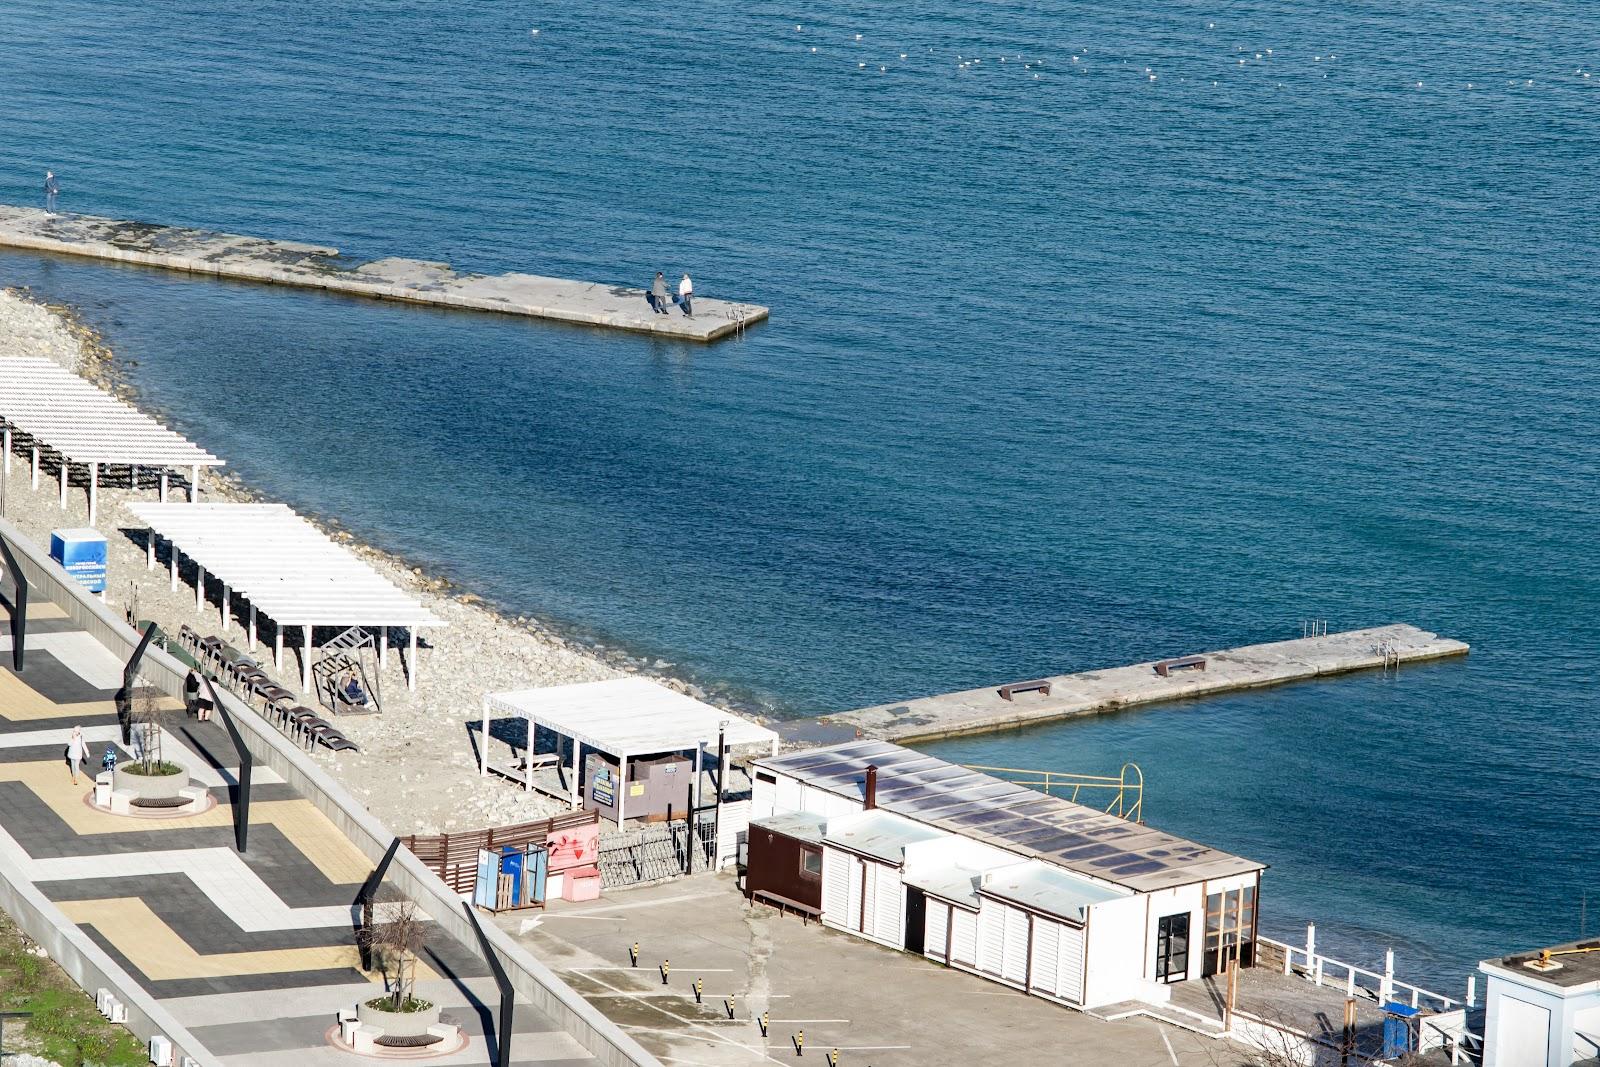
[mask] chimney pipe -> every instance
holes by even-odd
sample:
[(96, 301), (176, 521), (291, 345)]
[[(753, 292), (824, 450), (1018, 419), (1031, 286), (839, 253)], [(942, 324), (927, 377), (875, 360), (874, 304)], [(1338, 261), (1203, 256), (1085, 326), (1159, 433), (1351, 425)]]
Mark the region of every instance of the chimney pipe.
[(876, 797), (878, 769), (875, 765), (869, 765), (866, 769), (865, 776), (864, 799), (864, 810), (873, 810), (876, 806)]

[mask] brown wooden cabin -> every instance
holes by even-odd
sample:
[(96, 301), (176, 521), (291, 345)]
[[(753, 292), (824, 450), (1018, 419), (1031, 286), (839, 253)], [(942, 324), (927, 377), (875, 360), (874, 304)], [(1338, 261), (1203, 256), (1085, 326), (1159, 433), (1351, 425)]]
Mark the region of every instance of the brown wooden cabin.
[(807, 918), (820, 917), (822, 902), (822, 840), (824, 821), (822, 817), (803, 812), (778, 814), (752, 821), (748, 829), (745, 889), (747, 898), (798, 913)]

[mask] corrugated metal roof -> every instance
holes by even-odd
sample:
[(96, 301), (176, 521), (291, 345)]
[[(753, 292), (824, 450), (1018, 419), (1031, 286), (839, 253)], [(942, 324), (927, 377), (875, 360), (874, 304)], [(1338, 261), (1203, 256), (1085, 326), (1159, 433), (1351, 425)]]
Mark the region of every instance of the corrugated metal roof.
[(823, 839), (825, 844), (841, 847), (855, 853), (896, 865), (903, 864), (906, 845), (943, 836), (941, 831), (885, 811), (874, 810), (829, 819)]
[(1099, 879), (1143, 892), (1258, 871), (1266, 866), (1098, 810), (1053, 797), (884, 741), (862, 740), (755, 761), (757, 766), (796, 778), (813, 787), (858, 800), (862, 798), (866, 766), (878, 766), (877, 807)]

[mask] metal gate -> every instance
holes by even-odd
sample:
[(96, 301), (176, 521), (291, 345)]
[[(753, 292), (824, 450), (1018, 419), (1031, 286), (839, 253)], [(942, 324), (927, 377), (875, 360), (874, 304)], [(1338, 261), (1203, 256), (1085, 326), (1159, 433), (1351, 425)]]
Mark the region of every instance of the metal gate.
[(712, 870), (715, 858), (715, 809), (703, 809), (691, 820), (679, 820), (647, 825), (639, 829), (602, 835), (599, 846), (598, 863), (603, 886), (613, 888), (659, 882), (694, 872)]

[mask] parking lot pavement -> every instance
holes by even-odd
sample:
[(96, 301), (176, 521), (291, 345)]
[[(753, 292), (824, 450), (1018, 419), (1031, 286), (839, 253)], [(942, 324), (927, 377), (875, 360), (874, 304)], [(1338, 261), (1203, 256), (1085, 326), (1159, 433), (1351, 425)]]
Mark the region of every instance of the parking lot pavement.
[[(831, 1050), (839, 1049), (839, 1064), (877, 1067), (1001, 1064), (1115, 1064), (1119, 1067), (1212, 1067), (1238, 1060), (1231, 1046), (1144, 1017), (1107, 1022), (957, 971), (759, 906), (748, 908), (730, 875), (700, 875), (579, 904), (553, 901), (548, 911), (502, 914), (496, 921), (667, 1064), (732, 1065), (794, 1062), (799, 1038), (805, 1059), (825, 1063)], [(640, 946), (637, 966), (629, 959), (633, 944)]]

